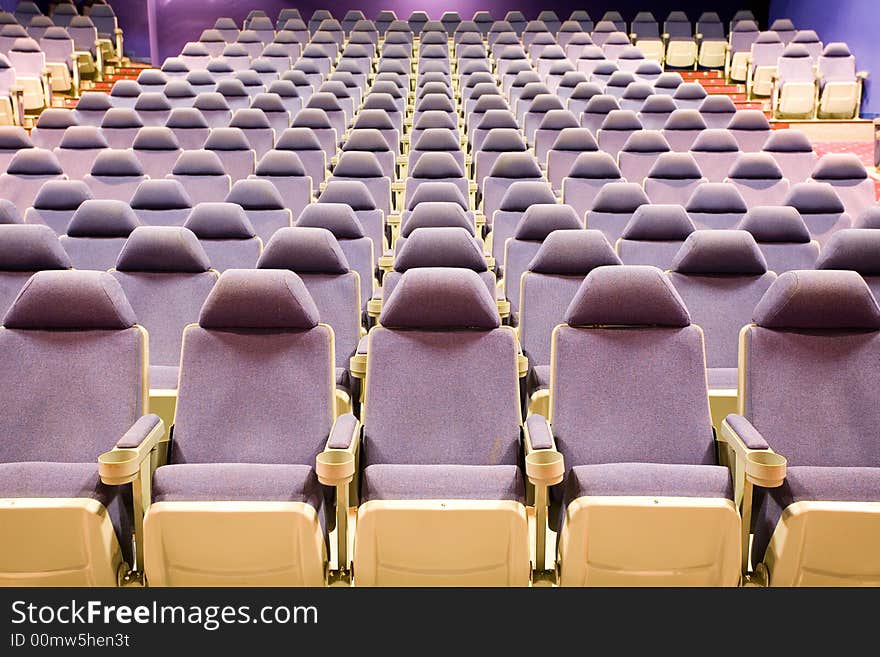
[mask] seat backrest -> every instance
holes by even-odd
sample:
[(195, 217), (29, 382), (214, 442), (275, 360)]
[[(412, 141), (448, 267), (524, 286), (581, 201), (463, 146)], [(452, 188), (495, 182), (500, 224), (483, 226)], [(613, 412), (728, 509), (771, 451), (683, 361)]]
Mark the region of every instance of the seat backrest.
[[(871, 402), (877, 389), (877, 370), (865, 364), (875, 361), (880, 351), (880, 308), (862, 277), (856, 271), (790, 271), (780, 276), (754, 310), (753, 323), (743, 332), (741, 349), (745, 360), (741, 405), (745, 415), (762, 436), (771, 436), (773, 448), (788, 459), (790, 466), (876, 466), (880, 461), (880, 453), (873, 431), (880, 409)], [(813, 404), (792, 404), (789, 392), (805, 387), (810, 387)]]
[(791, 186), (783, 204), (797, 209), (806, 223), (812, 237), (818, 241), (820, 245), (824, 245), (834, 232), (838, 230), (851, 227), (852, 219), (846, 212), (845, 207), (834, 187), (826, 182), (802, 182)]
[(0, 282), (0, 313), (5, 313), (10, 307), (24, 285), (35, 272), (46, 270), (64, 270), (72, 268), (72, 263), (60, 243), (57, 236), (48, 226), (40, 225), (16, 224), (0, 224)]
[(820, 158), (811, 173), (811, 179), (817, 182), (828, 183), (834, 188), (844, 205), (846, 212), (852, 217), (857, 217), (869, 208), (876, 204), (876, 197), (875, 180), (869, 177), (865, 167), (858, 156), (853, 153), (827, 153)]
[(789, 181), (784, 177), (781, 169), (769, 153), (741, 153), (729, 171), (726, 181), (735, 185), (738, 189), (749, 207), (760, 205), (782, 205), (789, 188)]
[(745, 230), (704, 230), (694, 232), (688, 237), (673, 261), (669, 278), (684, 301), (693, 319), (704, 330), (707, 366), (711, 368), (736, 368), (740, 329), (750, 322), (753, 309), (776, 278), (776, 273), (767, 271), (766, 262), (753, 236)]
[(230, 269), (254, 268), (263, 249), (263, 244), (243, 209), (237, 204), (221, 202), (204, 202), (196, 205), (183, 225), (196, 235), (208, 256), (213, 268), (221, 272)]
[(585, 277), (596, 267), (622, 264), (607, 239), (598, 230), (557, 230), (548, 235), (519, 280), (519, 333), (522, 346), (531, 366), (545, 366), (551, 363), (551, 338), (554, 328), (562, 322), (566, 310)]
[(819, 270), (852, 270), (858, 272), (865, 280), (875, 297), (880, 293), (880, 266), (878, 266), (878, 238), (880, 234), (877, 230), (853, 228), (835, 232), (827, 242), (815, 264), (815, 268)]
[[(92, 194), (89, 188), (83, 181), (61, 180), (50, 180), (43, 184), (34, 199), (33, 205), (26, 210), (23, 216), (26, 223), (45, 224), (60, 235), (65, 233), (69, 222), (77, 208), (85, 201), (92, 198)], [(14, 212), (14, 206), (10, 206)]]
[(814, 269), (819, 253), (819, 244), (812, 239), (808, 228), (797, 209), (787, 206), (756, 206), (751, 208), (736, 227), (749, 232), (753, 235), (765, 258), (768, 270), (775, 272), (779, 275), (789, 270)]
[(127, 203), (121, 201), (92, 199), (83, 201), (72, 217), (66, 231), (60, 240), (76, 269), (105, 271), (113, 268), (120, 252), (130, 234), (140, 223)]
[(843, 42), (827, 43), (818, 60), (818, 71), (821, 75), (822, 84), (830, 82), (855, 82), (855, 57), (850, 52), (848, 46)]
[[(424, 464), (515, 465), (519, 462), (521, 414), (516, 369), (516, 340), (513, 332), (501, 326), (495, 302), (477, 273), (466, 269), (426, 267), (406, 271), (390, 299), (385, 300), (378, 326), (370, 332), (364, 427), (364, 446), (361, 463), (366, 466), (375, 463)], [(428, 382), (454, 379), (457, 385), (436, 387)], [(398, 392), (409, 391), (405, 402)], [(487, 384), (494, 393), (485, 395)]]
[(142, 324), (150, 334), (150, 365), (178, 366), (183, 328), (197, 318), (199, 311), (217, 279), (217, 272), (211, 269), (207, 255), (194, 234), (186, 228), (163, 226), (139, 226), (132, 231), (117, 259), (113, 276), (119, 282)]
[(594, 228), (602, 231), (610, 243), (614, 243), (620, 236), (633, 214), (640, 206), (650, 204), (650, 200), (640, 184), (627, 182), (611, 182), (604, 185), (595, 197), (591, 208), (586, 215), (586, 228)]
[[(223, 273), (198, 315), (198, 324), (186, 326), (181, 364), (179, 397), (174, 424), (174, 439), (170, 461), (174, 463), (277, 463), (313, 465), (316, 454), (323, 450), (334, 418), (333, 330), (320, 322), (319, 312), (301, 279), (288, 270), (233, 270)], [(246, 389), (250, 401), (232, 413), (204, 412), (224, 399), (240, 397)], [(253, 385), (260, 380), (268, 382), (255, 395)], [(291, 437), (290, 426), (297, 426), (295, 438)], [(261, 439), (241, 440), (244, 435)]]
[(149, 179), (140, 183), (131, 199), (130, 204), (141, 222), (147, 225), (170, 226), (182, 226), (192, 209), (192, 201), (182, 184), (178, 181), (169, 179)]
[[(148, 379), (146, 363), (147, 335), (137, 324), (136, 315), (118, 283), (106, 272), (72, 271), (41, 271), (33, 276), (5, 315), (0, 333), (0, 352), (7, 367), (9, 385), (4, 386), (0, 398), (8, 407), (17, 409), (15, 413), (5, 413), (0, 421), (0, 460), (5, 463), (36, 461), (71, 462), (94, 462), (100, 454), (112, 448), (146, 409)], [(46, 396), (50, 394), (54, 403), (46, 405)]]
[(650, 265), (666, 270), (670, 267), (675, 256), (688, 236), (696, 230), (682, 205), (658, 205), (654, 204), (640, 206), (625, 227), (619, 240), (615, 243), (615, 248), (622, 262), (628, 265)]
[(732, 183), (716, 183), (708, 182), (700, 185), (696, 188), (685, 207), (690, 217), (698, 229), (727, 229), (734, 228), (744, 216), (748, 209), (745, 201), (737, 188)]
[(550, 418), (557, 447), (563, 453), (567, 468), (585, 464), (639, 462), (681, 464), (715, 464), (715, 448), (709, 411), (702, 329), (692, 324), (684, 303), (666, 276), (658, 268), (639, 266), (616, 267), (597, 267), (586, 277), (565, 312), (563, 323), (554, 330), (550, 401)]

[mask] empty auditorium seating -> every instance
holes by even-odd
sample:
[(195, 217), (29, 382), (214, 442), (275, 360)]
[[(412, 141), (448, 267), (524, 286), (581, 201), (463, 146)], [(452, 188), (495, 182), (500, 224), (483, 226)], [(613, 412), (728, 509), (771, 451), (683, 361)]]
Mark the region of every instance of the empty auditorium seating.
[(643, 205), (636, 209), (614, 247), (624, 265), (650, 265), (665, 270), (670, 268), (674, 258), (689, 235), (695, 231), (695, 226), (682, 206), (678, 205)]
[(84, 201), (74, 213), (60, 240), (75, 269), (107, 270), (112, 269), (129, 235), (140, 223), (128, 204), (122, 201), (90, 199)]

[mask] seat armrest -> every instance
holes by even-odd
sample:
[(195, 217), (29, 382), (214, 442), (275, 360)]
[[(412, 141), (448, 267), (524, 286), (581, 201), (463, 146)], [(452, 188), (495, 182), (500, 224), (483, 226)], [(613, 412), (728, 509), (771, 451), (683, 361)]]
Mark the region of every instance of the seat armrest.
[(367, 360), (367, 353), (369, 341), (369, 336), (365, 335), (359, 339), (356, 353), (349, 358), (349, 370), (352, 377), (362, 380), (366, 378)]
[(352, 413), (346, 413), (338, 417), (334, 423), (328, 441), (326, 445), (326, 449), (331, 449), (353, 451), (359, 432), (359, 421)]
[(774, 452), (761, 434), (746, 418), (740, 415), (730, 414), (722, 422), (720, 441), (727, 443), (736, 455), (737, 461), (744, 463), (744, 472), (746, 480), (751, 483), (766, 488), (774, 488), (780, 486), (784, 482), (786, 474), (787, 460), (781, 455)]
[(856, 74), (857, 79), (863, 80), (869, 77), (870, 73), (867, 71), (858, 71)]
[(121, 485), (132, 481), (139, 475), (144, 462), (149, 460), (151, 453), (165, 433), (164, 423), (158, 415), (149, 414), (141, 417), (133, 425), (119, 440), (114, 448), (98, 457), (98, 470), (103, 483), (110, 485)]
[(556, 450), (551, 430), (547, 420), (541, 415), (534, 414), (528, 417), (524, 425), (525, 468), (528, 481), (534, 486), (535, 492), (535, 570), (544, 574), (547, 570), (555, 571), (555, 559), (551, 558), (551, 564), (549, 569), (546, 558), (546, 547), (549, 487), (562, 482), (565, 470), (563, 455)]
[(525, 426), (527, 444), (526, 453), (536, 450), (556, 450), (555, 443), (550, 426), (546, 418), (538, 414), (533, 414), (526, 419)]

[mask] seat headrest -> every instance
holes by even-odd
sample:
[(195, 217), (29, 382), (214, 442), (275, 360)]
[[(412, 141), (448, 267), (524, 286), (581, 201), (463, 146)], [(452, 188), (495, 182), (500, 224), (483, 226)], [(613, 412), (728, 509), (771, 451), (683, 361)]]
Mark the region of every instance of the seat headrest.
[(608, 114), (615, 110), (620, 110), (619, 105), (617, 100), (614, 96), (605, 94), (599, 94), (591, 97), (585, 106), (584, 113), (591, 114)]
[[(17, 150), (34, 147), (27, 133), (23, 128), (16, 126), (0, 126), (0, 150)], [(65, 137), (69, 131), (65, 130)]]
[[(421, 133), (412, 150), (421, 151), (456, 151), (460, 149), (460, 143), (453, 131), (441, 128), (439, 129), (428, 129)], [(359, 131), (356, 131), (352, 133), (353, 137)], [(384, 141), (380, 134), (380, 138)]]
[(769, 153), (741, 153), (733, 164), (728, 173), (728, 178), (733, 179), (762, 180), (782, 180), (784, 176), (781, 169), (774, 158)]
[(695, 190), (685, 207), (689, 213), (746, 213), (748, 209), (745, 201), (736, 186), (730, 183), (713, 183), (709, 182), (700, 184)]
[(743, 230), (700, 230), (690, 234), (674, 258), (671, 267), (673, 271), (684, 274), (709, 275), (760, 275), (766, 273), (767, 265), (764, 257), (751, 233)]
[(804, 59), (812, 57), (805, 46), (799, 43), (789, 43), (783, 51), (782, 57), (789, 59)]
[(102, 119), (101, 126), (102, 130), (111, 129), (122, 129), (143, 128), (143, 123), (138, 113), (134, 110), (130, 108), (113, 108), (107, 111)]
[(48, 269), (70, 269), (73, 265), (53, 230), (44, 224), (0, 224), (0, 271), (17, 271), (30, 272)]
[(303, 177), (307, 175), (301, 160), (295, 152), (283, 150), (270, 150), (258, 162), (254, 173), (259, 176)]
[(97, 177), (139, 177), (145, 175), (141, 162), (131, 150), (106, 149), (98, 154), (91, 168), (91, 175)]
[(199, 324), (202, 328), (218, 330), (307, 330), (318, 326), (320, 316), (314, 301), (300, 278), (290, 270), (268, 269), (230, 269), (223, 272), (205, 301), (200, 313)]
[(208, 271), (210, 267), (209, 258), (193, 232), (186, 228), (174, 226), (138, 226), (131, 233), (125, 243), (117, 259), (115, 267), (118, 271), (129, 272), (199, 273)]
[(4, 24), (0, 32), (0, 36), (8, 38), (16, 37), (21, 38), (28, 38), (28, 33), (23, 26), (17, 23), (11, 23), (9, 24)]
[(673, 94), (673, 98), (677, 100), (700, 100), (706, 98), (708, 95), (702, 84), (695, 82), (687, 82), (678, 86)]
[(573, 178), (588, 179), (596, 179), (600, 180), (605, 179), (617, 180), (621, 179), (621, 174), (618, 166), (614, 158), (609, 154), (603, 151), (589, 151), (578, 155), (569, 172), (569, 177)]
[[(446, 95), (442, 93), (425, 93), (418, 102), (416, 109), (419, 112), (431, 111), (454, 112), (455, 108), (450, 98)], [(446, 88), (444, 84), (440, 83), (436, 83), (438, 87)], [(424, 88), (428, 90), (428, 85)]]
[(490, 130), (496, 128), (509, 128), (518, 129), (519, 127), (513, 114), (508, 109), (488, 109), (483, 115), (476, 127), (479, 130)]
[(551, 150), (558, 151), (594, 152), (599, 150), (598, 145), (591, 131), (587, 128), (572, 127), (570, 128), (564, 128), (559, 134), (553, 144)]
[(449, 151), (428, 151), (419, 157), (418, 161), (409, 173), (409, 177), (415, 179), (437, 179), (460, 178), (465, 175), (460, 165)]
[(225, 78), (218, 81), (215, 91), (225, 97), (245, 97), (249, 95), (242, 80), (238, 78)]
[(319, 109), (325, 112), (341, 112), (342, 109), (337, 98), (333, 93), (327, 92), (316, 92), (307, 100), (306, 109)]
[(620, 152), (641, 153), (662, 153), (669, 152), (671, 149), (667, 141), (660, 130), (640, 130), (630, 135), (623, 146)]
[(794, 129), (783, 129), (779, 130), (771, 131), (763, 147), (763, 152), (803, 152), (808, 153), (813, 151), (812, 145), (807, 135), (800, 130)]
[(54, 108), (48, 108), (40, 114), (35, 126), (40, 129), (63, 129), (77, 124), (77, 118), (74, 112), (68, 109)]
[(652, 76), (662, 76), (663, 70), (659, 63), (653, 60), (646, 60), (638, 64), (635, 72), (637, 76), (645, 77)]
[(161, 93), (167, 98), (193, 98), (197, 95), (191, 84), (186, 79), (171, 79)]
[(177, 159), (172, 169), (172, 174), (176, 175), (195, 176), (225, 176), (226, 172), (221, 161), (215, 152), (202, 149), (200, 150), (184, 150)]
[(411, 231), (394, 257), (394, 270), (400, 272), (421, 267), (452, 267), (468, 269), (478, 272), (488, 271), (486, 260), (479, 245), (472, 234), (466, 228), (453, 226), (419, 227)]
[(535, 97), (529, 108), (530, 113), (546, 113), (553, 110), (563, 110), (565, 107), (559, 97), (554, 94), (540, 94)]
[(105, 149), (109, 147), (106, 139), (99, 128), (92, 126), (72, 126), (66, 129), (59, 144), (59, 148), (66, 149)]
[(813, 30), (798, 30), (792, 39), (792, 42), (797, 43), (818, 43), (819, 39), (817, 33)]
[(683, 301), (667, 276), (659, 268), (647, 266), (603, 266), (592, 270), (587, 276), (572, 300), (565, 314), (564, 321), (571, 326), (652, 326), (681, 328), (691, 325), (690, 315)]
[(431, 128), (446, 128), (452, 130), (457, 129), (457, 123), (454, 114), (442, 111), (428, 110), (420, 114), (414, 126), (414, 130), (425, 130)]
[(732, 31), (735, 32), (758, 32), (758, 27), (756, 21), (752, 20), (737, 20), (733, 26)]
[(689, 153), (679, 152), (665, 152), (660, 154), (655, 161), (649, 172), (648, 177), (652, 179), (676, 180), (695, 179), (700, 179), (702, 175), (700, 168), (693, 156)]
[(684, 208), (678, 205), (651, 204), (653, 205), (643, 205), (636, 209), (622, 234), (622, 239), (645, 241), (683, 241), (696, 230), (694, 225)]
[(174, 108), (165, 123), (165, 127), (171, 128), (188, 129), (207, 129), (209, 126), (200, 110), (190, 107), (182, 108)]
[(602, 90), (596, 83), (590, 82), (581, 82), (576, 85), (570, 97), (572, 99), (590, 100), (594, 97), (602, 94)]
[(654, 93), (652, 85), (648, 84), (648, 83), (635, 81), (628, 84), (625, 89), (622, 96), (623, 99), (632, 100), (644, 100)]
[(822, 57), (831, 58), (845, 58), (851, 56), (851, 52), (846, 43), (840, 42), (831, 42), (826, 45), (822, 53)]
[(203, 57), (210, 56), (210, 54), (206, 47), (201, 42), (188, 42), (181, 51), (181, 56), (198, 57)]
[(770, 131), (771, 127), (762, 110), (739, 110), (732, 117), (728, 125), (728, 130), (753, 131)]
[(388, 328), (421, 329), (427, 330), (446, 329), (473, 329), (490, 330), (500, 327), (500, 319), (496, 304), (479, 274), (471, 270), (446, 267), (422, 267), (408, 270), (402, 275), (393, 292), (384, 302), (379, 321), (382, 326)]
[(328, 229), (316, 227), (298, 227), (283, 227), (274, 233), (258, 260), (257, 267), (261, 269), (288, 269), (299, 274), (343, 274), (350, 271), (350, 266), (335, 236)]
[(655, 88), (666, 89), (674, 89), (684, 83), (684, 81), (680, 73), (674, 72), (664, 72), (655, 80), (654, 85)]
[(3, 321), (4, 326), (9, 329), (54, 330), (120, 330), (130, 328), (136, 324), (135, 314), (119, 283), (106, 271), (39, 271), (28, 280), (9, 309)]
[(521, 152), (526, 150), (526, 145), (521, 134), (518, 130), (510, 128), (496, 128), (489, 131), (481, 147), (481, 152)]
[(394, 129), (394, 125), (387, 113), (383, 110), (371, 109), (366, 109), (359, 112), (354, 124), (354, 129), (351, 134), (352, 136), (357, 132), (364, 129), (389, 130)]
[(230, 127), (213, 128), (204, 144), (204, 149), (219, 151), (240, 151), (251, 150), (251, 147), (244, 133), (240, 128)]
[(252, 108), (241, 108), (235, 111), (229, 125), (234, 128), (247, 129), (270, 129), (271, 125), (263, 110)]
[(579, 123), (577, 119), (571, 111), (564, 109), (552, 109), (544, 114), (544, 116), (540, 122), (538, 128), (540, 130), (551, 130), (560, 132), (565, 129), (575, 128), (579, 127)]
[(824, 246), (817, 261), (815, 268), (823, 270), (853, 270), (864, 276), (880, 276), (880, 232), (873, 229), (844, 229), (834, 233)]
[(756, 306), (753, 315), (753, 320), (757, 325), (765, 328), (787, 330), (880, 330), (880, 309), (865, 281), (858, 272), (839, 270), (799, 270), (785, 272), (776, 279)]
[(270, 211), (281, 210), (285, 208), (284, 202), (276, 187), (269, 181), (256, 178), (235, 181), (224, 202), (237, 204), (246, 210), (259, 211)]
[[(286, 113), (287, 111), (279, 95), (275, 93), (268, 93), (264, 92), (256, 95), (251, 102), (251, 110), (273, 113)], [(290, 87), (296, 95), (296, 88), (291, 84)], [(232, 120), (235, 121), (235, 116)]]
[(202, 92), (196, 96), (193, 107), (201, 111), (230, 111), (228, 103), (222, 94), (218, 92)]
[(691, 152), (710, 152), (714, 153), (725, 152), (738, 152), (740, 149), (738, 143), (732, 133), (726, 129), (706, 129), (699, 134), (694, 141), (691, 147)]
[(527, 179), (534, 179), (542, 177), (542, 173), (535, 157), (529, 152), (510, 152), (503, 153), (496, 159), (491, 168), (489, 175), (494, 178), (499, 178), (516, 179), (520, 178)]
[(734, 114), (737, 110), (736, 106), (729, 96), (723, 95), (707, 95), (701, 104), (699, 110), (701, 114)]
[(312, 129), (308, 128), (292, 127), (285, 130), (277, 140), (275, 147), (276, 150), (292, 151), (318, 151), (322, 150), (320, 142)]
[(585, 72), (572, 70), (564, 73), (558, 85), (559, 87), (574, 88), (581, 83), (588, 83), (588, 79)]
[[(332, 175), (335, 178), (380, 178), (384, 177), (384, 173), (375, 153), (360, 151), (345, 151), (340, 154), (337, 163), (333, 170)], [(445, 153), (443, 154), (451, 158), (452, 156)]]
[(251, 239), (257, 234), (242, 207), (234, 203), (216, 202), (204, 202), (196, 205), (183, 225), (190, 230), (201, 240)]
[(571, 206), (557, 203), (537, 203), (528, 207), (517, 224), (514, 236), (516, 240), (533, 241), (544, 241), (550, 233), (556, 230), (575, 230), (582, 229), (585, 225)]
[(785, 205), (795, 207), (802, 215), (819, 214), (839, 214), (845, 212), (845, 206), (835, 190), (829, 183), (821, 182), (805, 182), (792, 185), (783, 203)]
[[(164, 86), (168, 81), (168, 77), (161, 71), (157, 69), (144, 69), (138, 76), (136, 80), (140, 85), (159, 86)], [(82, 95), (85, 97), (86, 93)]]
[(63, 169), (56, 156), (52, 151), (38, 148), (25, 148), (16, 152), (7, 168), (6, 173), (13, 175), (53, 176), (63, 174)]
[(671, 96), (665, 95), (655, 94), (645, 99), (639, 114), (667, 114), (671, 115), (678, 108)]
[(36, 53), (41, 53), (42, 51), (38, 43), (34, 39), (27, 37), (21, 37), (14, 40), (10, 53), (11, 52)]
[(507, 189), (501, 199), (499, 210), (510, 212), (523, 212), (533, 204), (538, 203), (545, 204), (556, 203), (556, 198), (549, 184), (544, 181), (526, 181), (513, 182)]
[(61, 211), (73, 210), (79, 207), (82, 202), (92, 198), (92, 191), (83, 181), (63, 180), (50, 180), (43, 183), (33, 202), (33, 207), (37, 209)]
[(419, 184), (411, 198), (407, 209), (412, 210), (420, 204), (424, 202), (442, 201), (443, 202), (452, 202), (457, 204), (464, 209), (468, 209), (468, 202), (461, 191), (456, 184), (452, 182), (428, 181)]
[(46, 30), (40, 39), (40, 41), (44, 40), (55, 41), (72, 41), (70, 35), (64, 27), (54, 25), (46, 28)]
[(350, 206), (355, 212), (376, 210), (376, 204), (366, 185), (358, 180), (329, 180), (318, 199), (318, 203), (342, 203)]
[(297, 226), (326, 228), (338, 239), (358, 239), (364, 237), (363, 226), (350, 206), (342, 203), (328, 203), (314, 203), (305, 207), (296, 223)]
[(460, 205), (454, 202), (440, 201), (419, 202), (401, 227), (401, 237), (407, 237), (418, 228), (429, 227), (457, 227), (466, 229), (472, 237), (475, 233), (474, 223)]
[(767, 30), (769, 31), (764, 31), (759, 34), (754, 43), (759, 44), (776, 44), (781, 43), (781, 40), (776, 32), (772, 30)]
[(643, 53), (638, 47), (631, 45), (632, 46), (627, 46), (622, 50), (618, 56), (618, 60), (642, 60), (646, 58)]
[(854, 222), (853, 227), (858, 228), (873, 229), (880, 228), (880, 206), (875, 205), (864, 210)]
[[(172, 108), (167, 96), (161, 92), (144, 92), (138, 96), (134, 108), (137, 112), (158, 111), (170, 111)], [(77, 107), (77, 111), (82, 108)]]
[(234, 74), (234, 69), (225, 58), (221, 59), (213, 59), (208, 62), (206, 70), (212, 74)]
[(669, 116), (664, 125), (664, 130), (675, 130), (686, 131), (705, 130), (707, 127), (703, 118), (698, 110), (690, 109), (676, 109)]
[(116, 238), (127, 237), (140, 223), (134, 212), (127, 203), (116, 200), (106, 200), (93, 199), (83, 201), (73, 215), (67, 227), (66, 234), (70, 237)]
[(628, 110), (611, 110), (603, 121), (600, 130), (634, 131), (641, 130), (642, 126), (634, 111)]
[(180, 150), (180, 144), (171, 129), (166, 127), (147, 126), (139, 129), (131, 147), (135, 150), (150, 150), (165, 151)]
[(161, 210), (184, 209), (192, 207), (191, 199), (179, 181), (168, 179), (143, 180), (138, 186), (130, 202), (131, 207), (137, 210)]
[(274, 80), (269, 86), (267, 90), (268, 95), (271, 96), (281, 98), (298, 98), (300, 95), (296, 86), (290, 80)]
[(187, 74), (185, 79), (191, 86), (215, 86), (215, 79), (211, 72), (204, 70), (194, 70)]
[(651, 203), (640, 184), (625, 182), (612, 182), (604, 185), (595, 198), (592, 211), (603, 213), (633, 213), (639, 206)]
[(580, 225), (577, 229), (567, 230), (558, 230), (547, 235), (538, 251), (528, 266), (528, 270), (535, 273), (553, 275), (584, 276), (597, 267), (607, 265), (621, 265), (621, 261), (601, 231), (584, 229)]
[(868, 175), (865, 167), (858, 156), (853, 153), (827, 153), (820, 158), (813, 170), (811, 176), (815, 180), (862, 180), (867, 179)]
[(811, 236), (805, 223), (797, 209), (787, 206), (758, 206), (750, 209), (743, 218), (737, 227), (741, 230), (745, 230), (751, 233), (759, 243), (807, 243), (811, 241)]

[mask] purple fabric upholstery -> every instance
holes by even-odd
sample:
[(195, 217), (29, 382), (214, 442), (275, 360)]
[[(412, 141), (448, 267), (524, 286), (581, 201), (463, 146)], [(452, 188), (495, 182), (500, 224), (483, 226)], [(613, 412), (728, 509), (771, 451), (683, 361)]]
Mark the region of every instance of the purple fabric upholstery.
[(673, 271), (683, 274), (732, 275), (761, 275), (767, 272), (766, 262), (753, 236), (749, 232), (742, 230), (716, 230), (714, 231), (696, 231), (690, 234), (672, 264)]
[(809, 182), (792, 185), (784, 201), (784, 205), (796, 208), (806, 224), (813, 238), (823, 245), (828, 241), (832, 234), (838, 230), (851, 227), (851, 218), (845, 211), (844, 205), (833, 187), (829, 183)]
[(699, 466), (691, 464), (645, 463), (608, 463), (576, 466), (572, 468), (565, 486), (565, 498), (567, 503), (581, 496), (630, 496), (720, 498), (733, 499), (733, 491), (728, 470), (719, 466)]
[(262, 246), (251, 223), (243, 209), (239, 205), (228, 203), (200, 203), (194, 207), (184, 226), (195, 234), (208, 256), (213, 268), (222, 271), (235, 268), (254, 268), (260, 254)]
[(687, 153), (666, 152), (659, 155), (644, 181), (644, 188), (646, 194), (653, 204), (664, 204), (685, 205), (696, 188), (705, 181), (699, 167), (691, 154)]
[(501, 325), (495, 301), (489, 293), (477, 273), (470, 270), (440, 267), (420, 267), (406, 272), (395, 289), (395, 293), (385, 300), (379, 322), (386, 328), (412, 328), (428, 330), (465, 328), (489, 330)]
[(670, 152), (670, 147), (659, 130), (640, 130), (629, 137), (618, 154), (618, 161), (621, 175), (630, 182), (640, 183), (647, 177), (659, 154)]
[(298, 274), (326, 274), (339, 275), (350, 271), (349, 265), (333, 233), (324, 228), (297, 227), (278, 230), (267, 245), (258, 262), (258, 267), (264, 269), (288, 269)]
[(674, 258), (684, 241), (696, 229), (683, 207), (675, 205), (644, 205), (638, 208), (625, 228), (616, 246), (619, 255), (624, 264), (637, 265), (649, 265), (665, 269), (670, 267)]
[(862, 228), (871, 229), (880, 228), (880, 206), (875, 206), (866, 210), (854, 221), (853, 226), (855, 228)]
[(741, 220), (748, 210), (747, 206), (738, 189), (730, 183), (710, 183), (699, 185), (685, 206), (690, 217), (698, 229), (727, 229), (734, 228)]
[[(69, 222), (77, 208), (86, 200), (92, 198), (92, 194), (87, 185), (81, 181), (59, 180), (49, 180), (42, 185), (35, 198), (32, 207), (28, 208), (24, 214), (25, 223), (45, 224), (60, 235), (66, 232)], [(6, 206), (17, 214), (17, 210), (9, 201), (5, 201)]]
[(319, 321), (319, 314), (312, 298), (300, 278), (290, 271), (275, 269), (260, 270), (229, 270), (220, 277), (201, 309), (198, 320), (199, 326), (207, 330), (241, 330), (268, 329), (294, 331), (307, 331), (316, 327)]
[(877, 290), (878, 278), (880, 271), (878, 264), (878, 239), (880, 232), (869, 229), (845, 229), (833, 234), (822, 251), (815, 265), (816, 269), (845, 270), (854, 270), (863, 276), (873, 292)]
[(775, 130), (771, 132), (763, 146), (763, 151), (771, 154), (777, 162), (782, 170), (785, 177), (793, 184), (806, 181), (818, 160), (817, 154), (813, 150), (812, 145), (806, 134), (799, 130), (789, 128), (784, 130)]
[(102, 200), (86, 200), (75, 212), (67, 228), (67, 234), (61, 238), (62, 244), (70, 257), (74, 267), (80, 269), (108, 270), (114, 266), (128, 236), (139, 224), (137, 217), (128, 205), (120, 201)]
[(320, 510), (323, 500), (323, 492), (311, 465), (242, 463), (229, 462), (223, 463), (173, 464), (158, 468), (153, 479), (153, 502), (198, 501), (245, 501), (304, 502)]
[(523, 478), (519, 468), (514, 465), (482, 465), (384, 464), (372, 464), (364, 471), (361, 492), (361, 501), (379, 500), (463, 499), (468, 500), (512, 500), (525, 503), (525, 491)]
[(486, 261), (479, 244), (466, 229), (459, 227), (431, 227), (415, 229), (397, 250), (394, 259), (394, 271), (405, 272), (411, 269), (423, 267), (453, 267), (467, 269), (478, 272), (487, 270)]
[(620, 264), (619, 259), (609, 247), (608, 243), (597, 230), (577, 230), (575, 231), (557, 231), (548, 235), (537, 253), (528, 266), (528, 270), (535, 273), (568, 276), (584, 276), (598, 266)]
[(117, 270), (128, 272), (145, 271), (160, 272), (201, 273), (209, 270), (210, 264), (195, 235), (188, 229), (172, 227), (142, 226), (133, 230), (116, 264)]
[(781, 276), (755, 308), (753, 317), (756, 324), (763, 328), (813, 331), (837, 329), (872, 331), (880, 330), (880, 309), (860, 275), (852, 271), (803, 271), (789, 271)]
[(767, 269), (778, 274), (793, 270), (814, 268), (819, 252), (819, 245), (812, 241), (809, 231), (799, 212), (794, 208), (786, 206), (758, 206), (751, 209), (736, 228), (749, 231), (755, 238), (767, 262)]
[(740, 110), (732, 117), (728, 125), (728, 129), (734, 136), (743, 152), (756, 152), (762, 149), (771, 132), (770, 125), (762, 110)]
[(400, 236), (406, 238), (417, 228), (426, 227), (459, 227), (468, 231), (472, 235), (476, 234), (473, 220), (458, 203), (445, 201), (427, 201), (418, 203), (410, 213), (401, 226)]
[(612, 182), (604, 185), (596, 196), (591, 208), (586, 215), (586, 228), (593, 228), (601, 230), (612, 244), (618, 239), (635, 211), (641, 206), (651, 204), (649, 199), (639, 184), (624, 182)]

